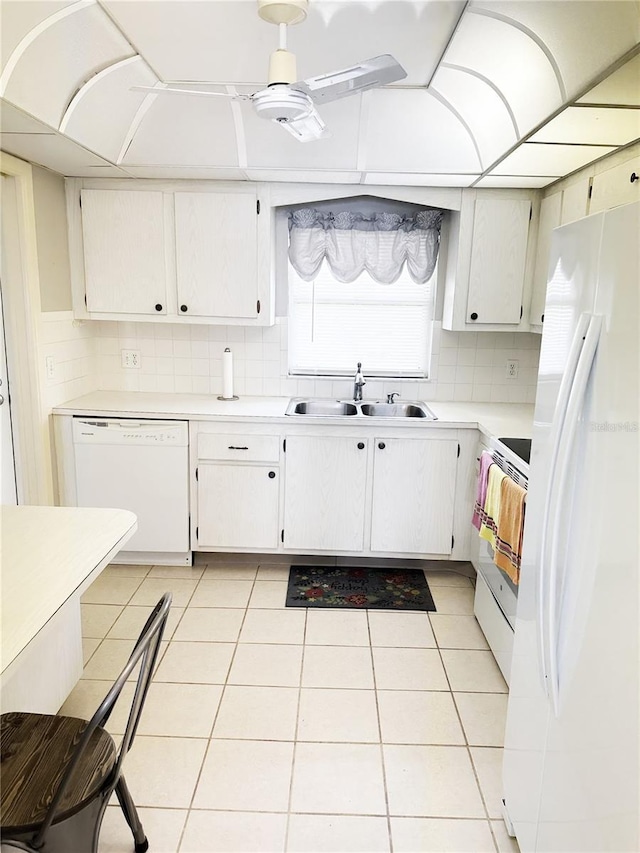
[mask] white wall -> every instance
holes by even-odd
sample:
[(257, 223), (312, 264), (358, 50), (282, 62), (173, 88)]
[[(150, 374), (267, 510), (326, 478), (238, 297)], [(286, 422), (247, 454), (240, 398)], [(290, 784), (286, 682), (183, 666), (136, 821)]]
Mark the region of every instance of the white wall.
[[(350, 397), (353, 383), (346, 380), (288, 378), (287, 373), (287, 320), (279, 317), (275, 326), (264, 328), (110, 322), (91, 323), (97, 337), (97, 387), (103, 390), (130, 390), (193, 393), (218, 395), (222, 390), (222, 351), (228, 346), (234, 355), (234, 391), (241, 395)], [(410, 380), (368, 381), (363, 394), (370, 399), (397, 389), (404, 399), (452, 401), (534, 402), (541, 336), (525, 333), (447, 332), (437, 323), (434, 335), (433, 378), (429, 383)], [(140, 350), (141, 369), (122, 369), (121, 349)], [(518, 379), (507, 379), (506, 363), (510, 358), (519, 361)]]
[(65, 192), (65, 182), (62, 176), (34, 165), (32, 171), (41, 302), (41, 308), (43, 312), (70, 310), (72, 306), (71, 299), (70, 273)]

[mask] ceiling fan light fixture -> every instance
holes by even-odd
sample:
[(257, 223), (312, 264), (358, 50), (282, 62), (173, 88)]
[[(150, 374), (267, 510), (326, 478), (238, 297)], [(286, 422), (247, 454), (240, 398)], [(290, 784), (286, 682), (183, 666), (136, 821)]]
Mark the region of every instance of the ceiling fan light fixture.
[(258, 13), (261, 18), (269, 23), (293, 25), (304, 21), (307, 15), (308, 4), (308, 0), (258, 0)]
[(296, 82), (297, 76), (296, 59), (294, 54), (283, 48), (279, 48), (271, 53), (269, 62), (268, 85), (271, 86), (278, 84), (291, 84)]
[(252, 99), (255, 110), (259, 116), (285, 123), (300, 119), (314, 111), (312, 99), (305, 93), (292, 89), (287, 84), (275, 84), (255, 94)]

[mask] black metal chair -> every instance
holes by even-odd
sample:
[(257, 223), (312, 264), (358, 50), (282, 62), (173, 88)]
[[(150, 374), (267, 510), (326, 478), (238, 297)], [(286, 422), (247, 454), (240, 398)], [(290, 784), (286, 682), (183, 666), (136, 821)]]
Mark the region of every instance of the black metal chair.
[[(114, 790), (133, 835), (136, 853), (144, 853), (149, 845), (122, 772), (123, 761), (133, 742), (156, 662), (171, 603), (171, 593), (165, 593), (150, 615), (125, 666), (90, 721), (65, 716), (12, 712), (0, 716), (0, 771), (2, 778), (0, 797), (0, 842), (18, 841), (40, 853), (97, 853), (100, 828), (106, 807)], [(125, 684), (138, 667), (136, 686), (125, 731), (119, 746), (104, 728)]]

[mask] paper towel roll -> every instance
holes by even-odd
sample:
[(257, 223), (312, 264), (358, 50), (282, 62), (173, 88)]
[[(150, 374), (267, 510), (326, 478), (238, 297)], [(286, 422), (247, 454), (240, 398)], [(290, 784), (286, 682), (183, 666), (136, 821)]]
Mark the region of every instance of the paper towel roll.
[(229, 348), (226, 348), (223, 353), (223, 388), (222, 397), (226, 399), (230, 399), (234, 397), (233, 384), (233, 355)]

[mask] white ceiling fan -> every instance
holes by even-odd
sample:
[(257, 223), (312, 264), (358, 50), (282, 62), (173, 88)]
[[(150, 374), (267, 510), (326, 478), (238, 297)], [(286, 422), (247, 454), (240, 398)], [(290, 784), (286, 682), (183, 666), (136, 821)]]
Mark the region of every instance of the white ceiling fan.
[[(406, 77), (406, 72), (392, 56), (387, 54), (372, 58), (345, 69), (296, 82), (296, 58), (286, 47), (287, 26), (303, 21), (307, 16), (308, 0), (258, 0), (258, 13), (264, 20), (279, 25), (279, 47), (270, 55), (268, 82), (267, 87), (250, 95), (207, 91), (202, 89), (204, 83), (159, 85), (155, 87), (134, 86), (133, 90), (155, 94), (199, 95), (206, 97), (221, 97), (251, 101), (258, 115), (276, 122), (302, 142), (311, 141), (327, 135), (325, 125), (314, 105), (326, 103), (372, 88), (391, 83)], [(201, 88), (187, 88), (192, 85)]]

